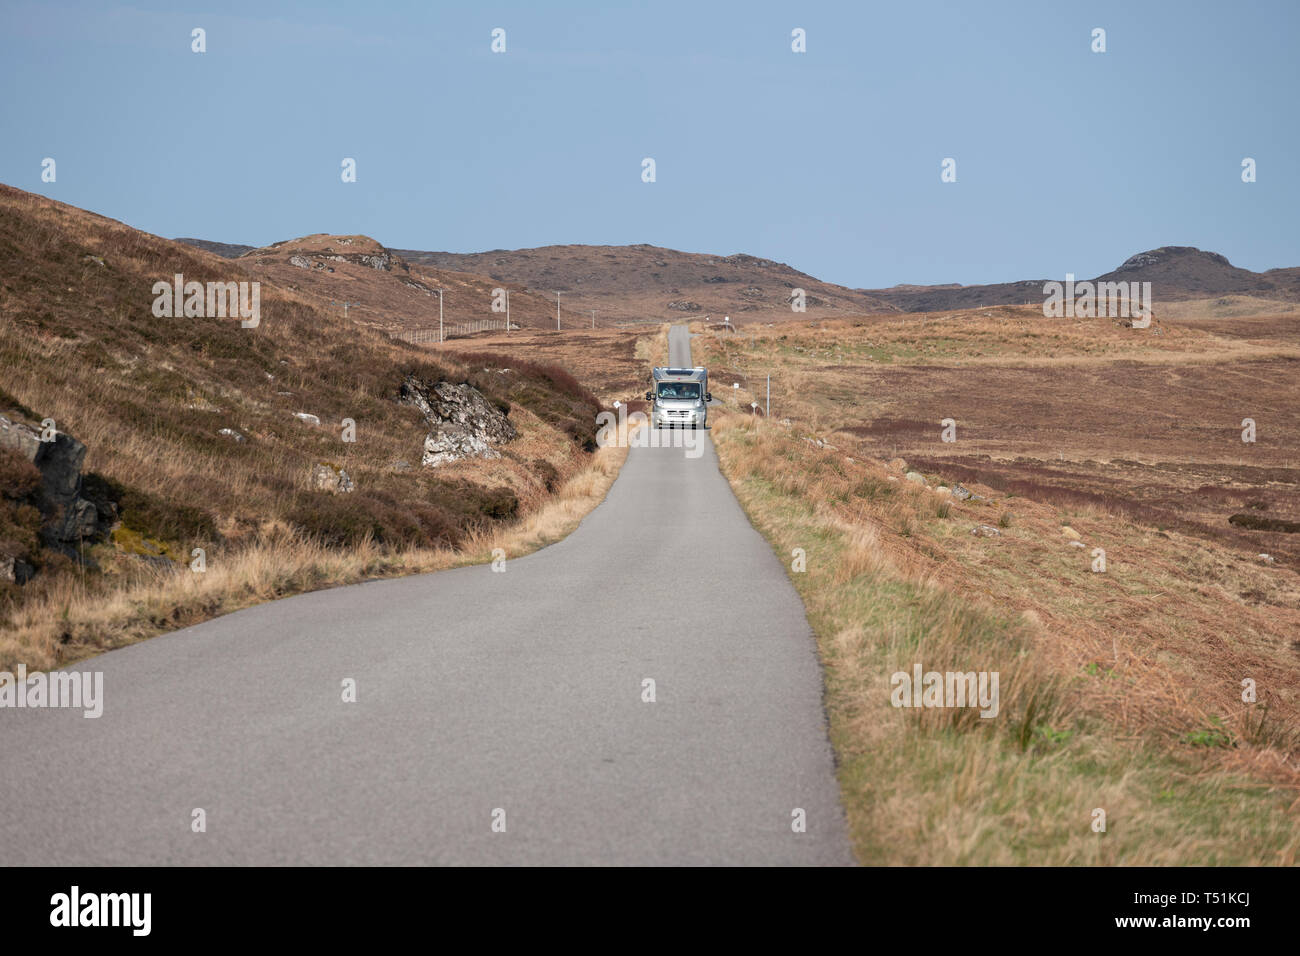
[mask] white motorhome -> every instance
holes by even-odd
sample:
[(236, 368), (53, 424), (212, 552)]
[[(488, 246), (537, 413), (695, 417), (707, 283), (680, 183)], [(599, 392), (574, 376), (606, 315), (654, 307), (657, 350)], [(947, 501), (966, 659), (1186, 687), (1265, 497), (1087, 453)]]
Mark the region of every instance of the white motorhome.
[(712, 400), (708, 388), (708, 373), (704, 367), (688, 368), (655, 367), (652, 372), (653, 390), (646, 393), (646, 400), (651, 403), (651, 426), (655, 428), (664, 427), (676, 427), (707, 428), (707, 404)]

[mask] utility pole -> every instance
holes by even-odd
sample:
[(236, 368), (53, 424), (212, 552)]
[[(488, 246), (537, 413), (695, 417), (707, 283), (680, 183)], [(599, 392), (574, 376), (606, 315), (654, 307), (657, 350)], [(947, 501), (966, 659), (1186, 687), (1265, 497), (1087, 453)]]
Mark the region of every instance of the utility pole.
[(443, 314), (443, 295), (445, 290), (440, 288), (437, 291), (439, 295), (440, 307), (440, 320), (439, 333), (440, 331), (439, 342), (441, 343), (445, 341), (444, 333)]
[(557, 297), (557, 331), (560, 331), (561, 326), (560, 323), (561, 318), (560, 311), (560, 300), (561, 292), (557, 290), (555, 293)]

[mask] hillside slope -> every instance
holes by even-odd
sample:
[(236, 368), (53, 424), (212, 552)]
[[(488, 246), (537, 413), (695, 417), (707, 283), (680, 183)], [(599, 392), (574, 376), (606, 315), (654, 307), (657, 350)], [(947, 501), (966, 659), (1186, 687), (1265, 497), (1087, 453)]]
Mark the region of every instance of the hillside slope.
[(521, 284), (449, 269), (414, 266), (401, 255), (367, 236), (316, 234), (249, 250), (232, 261), (255, 276), (299, 293), (320, 307), (370, 327), (401, 335), (421, 330), (437, 331), (439, 324), (439, 289), (443, 289), (442, 314), (446, 332), (456, 332), (454, 326), (493, 319), (504, 327), (505, 314), (493, 311), (494, 289), (510, 290), (510, 323), (523, 328), (553, 328), (554, 303), (542, 293), (527, 290)]
[[(562, 479), (584, 467), (594, 449), (594, 420), (600, 404), (565, 373), (514, 359), (477, 355), (468, 366), (445, 352), (431, 362), (427, 353), (318, 307), (316, 301), (261, 277), (259, 326), (245, 329), (238, 318), (156, 316), (154, 284), (182, 273), (187, 282), (255, 279), (257, 262), (222, 258), (20, 190), (0, 185), (0, 416), (39, 428), (43, 419), (86, 446), (81, 493), (109, 519), (110, 538), (89, 534), (68, 551), (85, 553), (86, 567), (39, 544), (37, 534), (52, 518), (26, 463), (0, 449), (0, 552), (37, 572), (26, 585), (0, 580), (0, 614), (84, 574), (87, 587), (108, 587), (149, 567), (184, 567), (195, 547), (214, 555), (273, 535), (309, 536), (331, 548), (451, 547), (539, 505)], [(493, 416), (503, 412), (516, 436), (499, 444), (496, 459), (469, 457), (436, 468), (421, 466), (432, 421), (411, 396), (412, 382), (428, 393), (439, 383), (470, 385)], [(342, 470), (356, 490), (330, 493)], [(355, 441), (346, 441), (345, 419), (355, 423)]]

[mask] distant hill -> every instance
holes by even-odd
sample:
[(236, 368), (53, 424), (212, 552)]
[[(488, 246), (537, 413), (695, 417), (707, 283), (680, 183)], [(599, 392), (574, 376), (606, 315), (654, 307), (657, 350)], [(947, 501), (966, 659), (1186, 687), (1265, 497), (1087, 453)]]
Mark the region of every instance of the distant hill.
[[(1222, 255), (1184, 246), (1168, 246), (1140, 253), (1130, 257), (1115, 270), (1096, 277), (1077, 276), (1079, 280), (1115, 282), (1150, 281), (1155, 302), (1206, 298), (1237, 294), (1277, 300), (1300, 301), (1300, 268), (1276, 269), (1261, 273), (1235, 267)], [(999, 284), (960, 286), (947, 285), (899, 287), (861, 291), (906, 312), (928, 312), (1042, 301), (1044, 278)], [(1063, 275), (1050, 278), (1061, 282)]]
[[(477, 304), (495, 283), (506, 283), (520, 293), (520, 314), (524, 324), (543, 326), (553, 318), (557, 291), (571, 322), (580, 322), (593, 309), (608, 320), (704, 318), (730, 315), (735, 323), (791, 317), (789, 302), (794, 289), (804, 289), (808, 318), (853, 314), (933, 312), (1042, 302), (1044, 282), (1064, 279), (1064, 275), (983, 285), (901, 285), (880, 289), (851, 289), (823, 281), (779, 262), (744, 254), (724, 256), (690, 253), (648, 245), (612, 246), (558, 245), (468, 254), (400, 249), (388, 251), (413, 280), (456, 283)], [(1155, 302), (1244, 295), (1267, 300), (1300, 302), (1300, 266), (1257, 273), (1234, 266), (1222, 255), (1186, 246), (1166, 246), (1133, 255), (1112, 271), (1098, 277), (1078, 276), (1079, 281), (1150, 281)], [(264, 265), (290, 256), (304, 239), (257, 249), (248, 246), (182, 238), (178, 240), (230, 258), (254, 258)], [(469, 315), (464, 298), (457, 298), (458, 321)], [(428, 324), (427, 302), (411, 314)]]
[[(418, 283), (455, 287), (456, 296), (447, 295), (445, 309), (455, 309), (456, 322), (490, 316), (485, 310), (491, 288), (501, 284), (512, 289), (512, 318), (527, 326), (544, 326), (553, 321), (557, 291), (572, 323), (585, 323), (593, 309), (607, 322), (731, 315), (736, 322), (791, 317), (790, 300), (794, 289), (803, 289), (808, 317), (898, 311), (893, 305), (863, 293), (827, 283), (778, 262), (744, 254), (721, 256), (689, 253), (647, 245), (617, 246), (567, 245), (469, 254), (385, 248), (367, 238), (374, 249), (388, 253), (394, 270), (407, 277), (406, 284), (419, 292)], [(348, 237), (315, 236), (275, 243), (263, 248), (186, 238), (176, 240), (228, 258), (250, 259), (296, 287), (305, 285), (308, 280), (295, 281), (278, 267), (296, 257), (311, 259), (312, 285), (335, 299), (356, 294), (364, 314), (371, 305), (368, 296), (342, 277), (329, 258), (343, 253), (314, 240), (333, 239), (337, 243)], [(408, 324), (426, 326), (437, 319), (426, 302), (408, 296)], [(372, 311), (389, 311), (398, 303), (386, 296)]]
[(723, 256), (689, 253), (644, 244), (623, 246), (562, 245), (471, 254), (395, 249), (408, 262), (489, 276), (497, 280), (515, 282), (553, 296), (556, 291), (576, 309), (619, 309), (665, 319), (730, 315), (739, 322), (791, 317), (790, 300), (794, 289), (803, 289), (808, 316), (894, 312), (897, 308), (873, 295), (825, 282), (780, 262), (744, 254)]
[(1229, 294), (1245, 294), (1271, 298), (1300, 299), (1300, 269), (1294, 268), (1271, 270), (1259, 273), (1233, 266), (1224, 256), (1190, 247), (1173, 246), (1160, 248), (1132, 256), (1115, 270), (1099, 277), (1097, 281), (1152, 281), (1154, 294), (1167, 299), (1201, 298)]
[(178, 238), (174, 241), (192, 246), (225, 258), (236, 258), (256, 247), (245, 245), (224, 243), (192, 238)]

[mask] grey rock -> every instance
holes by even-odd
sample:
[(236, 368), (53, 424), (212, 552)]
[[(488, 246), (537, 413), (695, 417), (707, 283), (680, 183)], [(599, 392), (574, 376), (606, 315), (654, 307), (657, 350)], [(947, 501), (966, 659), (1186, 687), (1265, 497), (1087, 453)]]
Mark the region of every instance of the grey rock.
[(0, 554), (0, 581), (8, 581), (23, 585), (34, 576), (35, 570), (30, 564), (16, 557), (3, 554)]
[[(45, 545), (70, 557), (81, 559), (80, 551), (74, 545), (105, 532), (112, 521), (102, 521), (99, 508), (80, 494), (82, 485), (81, 468), (86, 452), (84, 444), (67, 434), (57, 431), (50, 441), (41, 441), (41, 432), (35, 427), (0, 416), (0, 447), (11, 449), (35, 465), (41, 475), (40, 495), (46, 520), (40, 531), (41, 539)], [(24, 581), (35, 572), (30, 566), (15, 559), (12, 567), (5, 568), (10, 580)]]
[(915, 471), (908, 471), (905, 475), (906, 480), (927, 487), (928, 483), (922, 474)]
[(957, 484), (952, 489), (953, 497), (959, 500), (966, 500), (972, 497), (972, 493), (961, 484)]
[(27, 460), (34, 463), (42, 445), (39, 433), (34, 429), (24, 424), (12, 421), (0, 414), (0, 446), (11, 449), (19, 454)]
[(65, 433), (58, 433), (53, 442), (44, 442), (34, 463), (41, 472), (44, 480), (43, 484), (47, 497), (60, 504), (70, 504), (77, 497), (81, 482), (81, 469), (86, 451), (85, 445)]
[(0, 416), (0, 446), (12, 449), (34, 464), (42, 474), (42, 490), (50, 503), (64, 510), (77, 500), (81, 482), (81, 467), (87, 450), (83, 444), (65, 433), (57, 432), (51, 441), (42, 441), (40, 433), (33, 427)]
[(98, 525), (98, 510), (92, 502), (78, 497), (68, 504), (62, 514), (51, 527), (53, 534), (57, 540), (65, 542), (74, 542), (94, 536)]
[(986, 525), (978, 525), (971, 530), (971, 534), (976, 536), (991, 537), (1001, 536), (1001, 532), (998, 528)]
[(311, 478), (313, 490), (328, 492), (332, 494), (349, 493), (355, 491), (355, 484), (346, 471), (341, 468), (325, 463), (318, 463), (313, 469)]
[(302, 412), (298, 412), (293, 415), (306, 424), (313, 426), (319, 426), (321, 423), (319, 417), (312, 414)]
[(233, 429), (229, 428), (221, 428), (218, 433), (219, 435), (233, 439), (236, 443), (243, 443), (247, 441), (246, 437)]
[(431, 429), (425, 438), (422, 465), (432, 467), (469, 457), (497, 458), (501, 455), (493, 446), (507, 443), (517, 438), (517, 432), (504, 413), (475, 388), (468, 384), (457, 385), (443, 381), (429, 384), (409, 375), (399, 388), (398, 403), (416, 406), (423, 414)]

